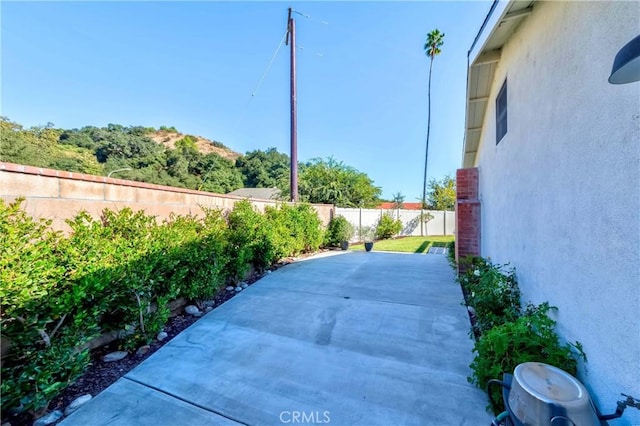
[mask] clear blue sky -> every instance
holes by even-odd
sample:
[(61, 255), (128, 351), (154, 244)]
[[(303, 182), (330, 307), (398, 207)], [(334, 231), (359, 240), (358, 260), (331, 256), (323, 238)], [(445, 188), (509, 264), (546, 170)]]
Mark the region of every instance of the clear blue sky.
[(428, 59), (422, 50), (426, 34), (436, 28), (446, 34), (442, 54), (435, 58), (432, 85), (432, 124), (428, 176), (438, 178), (451, 174), (460, 166), (464, 124), (467, 52), (489, 9), (491, 1), (449, 2), (13, 2), (1, 1), (1, 114), (28, 127), (53, 122), (57, 127), (70, 128), (111, 123), (148, 126), (174, 126), (182, 132), (218, 140), (239, 153), (272, 147), (289, 154), (289, 59), (287, 47), (283, 46), (253, 99), (251, 95), (285, 31), (288, 6), (310, 17), (296, 15), (298, 54), (298, 160), (332, 156), (368, 174), (383, 191), (385, 199), (400, 190), (408, 202), (418, 200), (421, 194), (427, 122)]

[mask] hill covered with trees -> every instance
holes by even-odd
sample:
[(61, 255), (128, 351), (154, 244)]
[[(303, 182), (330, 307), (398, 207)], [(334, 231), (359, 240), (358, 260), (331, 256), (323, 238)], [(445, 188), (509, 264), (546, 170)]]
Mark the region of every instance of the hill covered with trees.
[[(231, 150), (221, 143), (197, 136), (182, 134), (172, 127), (155, 128), (110, 124), (105, 127), (86, 126), (80, 129), (60, 129), (51, 124), (28, 128), (1, 116), (0, 121), (0, 161), (105, 176), (118, 169), (118, 178), (225, 194), (241, 187), (278, 187), (286, 200), (289, 195), (289, 157), (273, 148), (252, 151), (242, 155)], [(326, 159), (316, 158), (299, 165), (299, 193), (301, 201), (333, 204), (346, 207), (373, 207), (378, 203), (381, 191), (366, 174), (331, 158)]]

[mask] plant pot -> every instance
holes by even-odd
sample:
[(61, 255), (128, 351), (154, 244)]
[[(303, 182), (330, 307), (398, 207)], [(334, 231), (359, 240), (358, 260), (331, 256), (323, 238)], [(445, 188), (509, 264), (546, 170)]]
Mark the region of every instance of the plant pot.
[(347, 241), (342, 241), (340, 244), (342, 250), (348, 250), (349, 246), (349, 242)]
[(372, 242), (365, 242), (364, 245), (366, 251), (368, 252), (372, 250), (373, 248), (374, 243)]

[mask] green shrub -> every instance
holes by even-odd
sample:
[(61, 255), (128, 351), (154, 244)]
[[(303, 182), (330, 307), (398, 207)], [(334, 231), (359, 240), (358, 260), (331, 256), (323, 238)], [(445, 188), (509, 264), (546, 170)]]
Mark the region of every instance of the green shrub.
[(77, 377), (88, 362), (88, 353), (74, 351), (75, 346), (91, 334), (91, 327), (81, 333), (77, 329), (83, 324), (73, 321), (70, 328), (60, 328), (66, 318), (56, 312), (55, 296), (59, 283), (65, 275), (64, 269), (58, 262), (59, 251), (58, 246), (64, 238), (58, 233), (54, 233), (49, 230), (50, 221), (33, 219), (20, 209), (21, 198), (8, 205), (0, 198), (0, 265), (1, 339), (11, 342), (11, 351), (2, 363), (1, 404), (3, 408), (20, 407), (25, 410), (39, 410), (46, 407), (48, 400)]
[(191, 300), (206, 299), (214, 294), (224, 283), (226, 279), (226, 273), (225, 269), (229, 260), (227, 252), (227, 222), (220, 210), (204, 208), (205, 216), (203, 220), (193, 216), (172, 216), (163, 222), (163, 226), (159, 228), (153, 240), (161, 242), (153, 252), (158, 258), (153, 271), (155, 291), (167, 295), (171, 300), (181, 296)]
[(359, 229), (359, 236), (361, 241), (364, 242), (374, 242), (376, 233), (376, 229), (375, 226), (364, 226)]
[(66, 279), (60, 283), (58, 299), (64, 303), (58, 303), (59, 315), (67, 314), (74, 317), (85, 316), (85, 322), (99, 331), (121, 330), (130, 325), (134, 325), (135, 331), (129, 340), (132, 346), (141, 342), (148, 342), (152, 337), (153, 330), (145, 328), (149, 323), (149, 309), (155, 298), (152, 253), (155, 232), (158, 226), (154, 217), (126, 208), (117, 212), (105, 209), (99, 221), (94, 219), (85, 212), (79, 214), (75, 219), (68, 222), (74, 233), (64, 242), (64, 254), (60, 260), (67, 271)]
[(38, 305), (40, 300), (46, 298), (50, 290), (54, 288), (64, 274), (64, 270), (58, 265), (56, 247), (61, 238), (61, 234), (50, 232), (50, 221), (41, 219), (36, 221), (19, 208), (24, 199), (19, 199), (8, 205), (0, 198), (0, 283), (0, 299), (2, 303), (2, 319), (6, 316), (20, 315)]
[[(472, 374), (468, 380), (480, 388), (484, 389), (489, 379), (497, 379), (502, 380), (503, 373), (512, 373), (517, 365), (526, 362), (543, 362), (557, 367), (575, 376), (577, 368), (577, 358), (586, 359), (580, 343), (560, 345), (557, 335), (554, 330), (555, 321), (548, 317), (548, 311), (555, 308), (544, 303), (538, 306), (529, 305), (523, 315), (514, 321), (501, 324), (489, 330), (476, 342), (473, 350), (476, 354), (471, 366)], [(491, 407), (497, 414), (503, 410), (501, 394), (499, 389), (493, 389), (491, 399), (499, 405)], [(572, 347), (577, 349), (577, 354), (572, 351)]]
[(506, 269), (506, 265), (494, 265), (488, 261), (482, 260), (476, 260), (475, 265), (465, 271), (460, 280), (467, 293), (467, 304), (474, 309), (477, 319), (475, 327), (481, 334), (489, 330), (493, 327), (508, 322), (514, 321), (520, 316), (521, 310), (520, 294), (514, 269)]
[(296, 214), (296, 222), (299, 223), (299, 232), (295, 234), (300, 241), (301, 238), (303, 245), (303, 252), (307, 253), (316, 251), (321, 245), (324, 237), (324, 233), (322, 227), (322, 222), (319, 217), (316, 210), (309, 204), (298, 204), (295, 206)]
[(276, 259), (278, 250), (273, 237), (273, 232), (269, 227), (266, 218), (255, 210), (254, 206), (247, 200), (237, 201), (228, 216), (227, 248), (229, 259), (229, 272), (233, 280), (237, 281), (242, 279), (252, 266), (262, 269), (272, 264)]
[(242, 279), (251, 265), (259, 269), (270, 265), (281, 257), (317, 249), (323, 236), (317, 213), (308, 205), (286, 206), (274, 210), (272, 216), (259, 214), (248, 201), (238, 202), (226, 218), (220, 210), (204, 209), (204, 217), (173, 215), (160, 223), (152, 216), (126, 208), (119, 211), (104, 210), (97, 220), (84, 211), (67, 222), (71, 229), (69, 236), (50, 231), (50, 221), (33, 219), (20, 209), (21, 199), (7, 206), (0, 198), (0, 320), (2, 339), (11, 342), (11, 351), (1, 364), (1, 401), (3, 410), (18, 408), (35, 412), (45, 409), (49, 400), (79, 376), (90, 360), (85, 343), (102, 332), (127, 330), (129, 334), (120, 344), (127, 351), (149, 342), (166, 322), (169, 314), (167, 303), (179, 297), (197, 301), (211, 297), (229, 279)]
[(377, 239), (387, 239), (391, 238), (402, 231), (402, 223), (399, 219), (395, 221), (389, 214), (385, 214), (380, 217), (376, 226), (375, 235)]
[(346, 218), (342, 216), (337, 216), (332, 218), (328, 225), (324, 238), (324, 245), (327, 247), (336, 247), (340, 246), (341, 242), (350, 240), (354, 233), (354, 229), (350, 222), (348, 222)]
[(276, 252), (278, 258), (297, 255), (301, 253), (310, 252), (317, 250), (322, 242), (323, 234), (321, 223), (316, 211), (309, 204), (298, 204), (294, 206), (283, 204), (281, 206), (275, 207), (266, 207), (265, 214), (269, 228), (272, 232), (271, 237), (273, 238)]

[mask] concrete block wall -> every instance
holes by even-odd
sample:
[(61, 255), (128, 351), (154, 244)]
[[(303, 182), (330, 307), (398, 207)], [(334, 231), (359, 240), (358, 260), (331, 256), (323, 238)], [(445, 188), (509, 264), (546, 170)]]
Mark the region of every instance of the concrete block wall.
[(478, 198), (479, 178), (479, 173), (477, 168), (457, 169), (456, 180), (457, 189), (456, 202), (456, 260), (462, 259), (468, 256), (480, 256), (480, 202)]
[[(201, 216), (203, 212), (201, 206), (210, 208), (231, 209), (236, 202), (244, 198), (239, 197), (118, 179), (0, 162), (0, 197), (6, 202), (10, 202), (20, 197), (24, 197), (23, 207), (27, 213), (36, 218), (44, 218), (52, 220), (52, 227), (57, 230), (70, 231), (65, 220), (73, 217), (83, 209), (94, 217), (99, 217), (103, 209), (119, 210), (126, 207), (136, 210), (144, 210), (147, 214), (156, 216), (160, 219), (167, 218), (172, 214), (183, 215), (191, 214)], [(315, 208), (324, 224), (328, 223), (333, 214), (334, 205), (314, 204)], [(272, 200), (250, 200), (262, 212), (266, 206), (276, 206), (276, 202)]]

